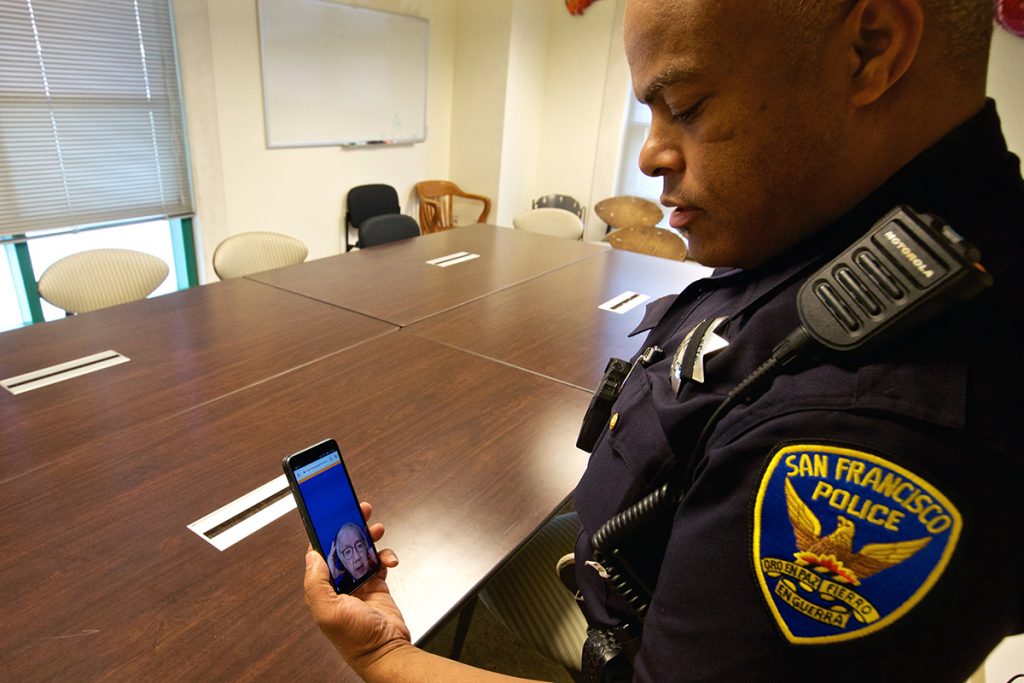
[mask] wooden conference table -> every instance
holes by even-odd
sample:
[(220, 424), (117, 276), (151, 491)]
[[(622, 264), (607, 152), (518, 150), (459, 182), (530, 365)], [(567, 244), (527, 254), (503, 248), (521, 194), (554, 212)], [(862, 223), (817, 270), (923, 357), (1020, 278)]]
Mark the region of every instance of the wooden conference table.
[[(642, 319), (646, 302), (679, 291), (687, 284), (708, 274), (711, 270), (692, 262), (680, 262), (616, 250), (607, 250), (601, 255), (572, 263), (545, 275), (426, 319), (406, 328), (409, 332), (546, 376), (592, 392), (599, 383), (608, 359), (612, 356), (629, 359), (638, 349), (645, 336), (628, 337)], [(626, 303), (635, 305), (622, 313), (599, 309), (602, 304), (628, 299), (631, 294), (640, 295)]]
[(376, 318), (395, 325), (404, 326), (536, 277), (574, 262), (604, 253), (608, 249), (592, 244), (563, 240), (487, 225), (470, 225), (417, 238), (326, 258), (292, 267), (251, 275), (251, 279)]
[(125, 364), (18, 395), (0, 389), (0, 445), (0, 482), (22, 475), (58, 457), (75, 446), (98, 438), (106, 440), (121, 430), (194, 407), (365, 340), (393, 331), (397, 327), (241, 279), (226, 281), (0, 334), (0, 379), (109, 350), (117, 351), (131, 360)]
[[(278, 475), (280, 457), (325, 437), (338, 438), (360, 495), (373, 501), (403, 562), (388, 579), (416, 639), (438, 625), (558, 507), (583, 472), (586, 457), (572, 446), (589, 394), (561, 379), (459, 347), (457, 338), (440, 342), (360, 316), (345, 309), (253, 282), (236, 280), (0, 335), (0, 375), (6, 378), (96, 347), (126, 349), (132, 361), (18, 396), (0, 397), (5, 426), (0, 487), (0, 595), (4, 608), (0, 669), (9, 680), (77, 679), (349, 679), (353, 678), (313, 624), (300, 597), (305, 533), (293, 512), (220, 552), (185, 526)], [(619, 257), (569, 242), (581, 256), (494, 294), (530, 287), (578, 262)], [(232, 318), (248, 341), (227, 340), (207, 314), (215, 309)], [(311, 262), (319, 277), (344, 277), (348, 263), (369, 257), (368, 250), (338, 259), (330, 272)], [(593, 309), (619, 325), (638, 321), (642, 307), (624, 316)], [(396, 260), (415, 248), (428, 236), (395, 245)], [(273, 320), (258, 302), (285, 297)], [(74, 439), (60, 440), (61, 425), (76, 423)], [(541, 299), (538, 307), (564, 305), (564, 298)], [(228, 299), (249, 315), (231, 314)]]

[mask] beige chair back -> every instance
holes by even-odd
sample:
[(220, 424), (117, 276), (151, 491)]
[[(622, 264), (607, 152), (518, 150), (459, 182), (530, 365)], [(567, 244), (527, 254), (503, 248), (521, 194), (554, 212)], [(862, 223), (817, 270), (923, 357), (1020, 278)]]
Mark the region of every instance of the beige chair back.
[(594, 212), (613, 229), (623, 229), (653, 227), (663, 218), (663, 212), (659, 205), (643, 198), (632, 196), (618, 196), (602, 200), (594, 206)]
[(52, 304), (70, 313), (81, 313), (145, 298), (161, 284), (169, 273), (169, 266), (158, 257), (137, 251), (118, 249), (101, 249), (81, 252), (66, 257), (54, 263), (43, 273), (38, 282), (38, 290), (41, 297)]
[(688, 252), (686, 244), (678, 234), (669, 230), (652, 227), (622, 229), (614, 231), (607, 236), (607, 240), (613, 248), (677, 260), (685, 260)]
[(213, 254), (213, 268), (219, 279), (239, 278), (249, 274), (293, 265), (303, 262), (309, 253), (306, 245), (298, 239), (278, 233), (254, 231), (237, 234), (227, 238), (218, 245)]
[(563, 209), (555, 208), (538, 208), (524, 212), (513, 218), (513, 225), (516, 229), (528, 232), (547, 235), (564, 239), (581, 240), (583, 236), (584, 226), (578, 215)]

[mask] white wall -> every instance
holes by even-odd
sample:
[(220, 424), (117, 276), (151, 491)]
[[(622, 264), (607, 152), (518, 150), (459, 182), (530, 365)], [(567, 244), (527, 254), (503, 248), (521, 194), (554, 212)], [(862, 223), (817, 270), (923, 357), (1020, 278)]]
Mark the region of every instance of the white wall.
[(489, 221), (493, 222), (500, 201), (499, 192), (507, 74), (509, 69), (510, 31), (513, 0), (460, 0), (458, 4), (454, 57), (454, 80), (452, 110), (451, 162), (449, 172), (435, 176), (450, 179), (467, 192), (484, 195), (492, 198), (492, 211)]
[(457, 21), (450, 177), (465, 190), (490, 196), (494, 200), (490, 222), (510, 226), (514, 216), (528, 209), (534, 197), (555, 193), (572, 195), (588, 206), (613, 193), (624, 107), (629, 87), (621, 36), (621, 18), (625, 0), (609, 0), (591, 6), (583, 16), (570, 16), (563, 3), (544, 0), (459, 0)]
[(195, 189), (200, 256), (212, 280), (209, 258), (216, 245), (227, 236), (250, 230), (272, 230), (294, 235), (308, 244), (311, 259), (336, 253), (341, 249), (344, 195), (351, 186), (383, 181), (397, 187), (406, 212), (415, 215), (413, 183), (430, 178), (449, 178), (468, 191), (492, 197), (491, 222), (506, 225), (538, 195), (553, 193), (571, 194), (587, 205), (612, 194), (628, 78), (621, 47), (622, 0), (595, 3), (581, 18), (568, 15), (563, 3), (538, 0), (348, 0), (352, 3), (431, 19), (427, 142), (403, 147), (342, 149), (330, 147), (269, 150), (265, 147), (256, 0), (173, 0)]
[(606, 225), (591, 210), (598, 201), (616, 195), (620, 168), (623, 164), (635, 165), (639, 163), (636, 158), (623, 159), (623, 140), (628, 112), (628, 101), (633, 98), (631, 79), (623, 45), (623, 32), (622, 25), (626, 0), (618, 0), (612, 26), (601, 116), (599, 124), (595, 161), (588, 205), (590, 209), (585, 240), (599, 240), (605, 236)]
[[(614, 168), (617, 158), (624, 103), (628, 93), (628, 73), (625, 69), (621, 33), (621, 1), (606, 0), (591, 5), (582, 16), (570, 16), (561, 2), (551, 3), (549, 10), (549, 46), (545, 93), (543, 127), (541, 137), (542, 163), (538, 170), (535, 195), (559, 193), (574, 196), (592, 209), (594, 201), (613, 195), (614, 170), (609, 181), (608, 166)], [(594, 185), (599, 146), (601, 150), (599, 186)]]
[(1024, 674), (1024, 635), (1019, 635), (1004, 639), (1001, 645), (990, 655), (982, 669), (971, 678), (971, 683), (1005, 683), (1018, 674)]
[[(405, 212), (415, 215), (412, 187), (418, 180), (449, 177), (468, 191), (490, 196), (494, 201), (490, 222), (506, 225), (536, 197), (552, 193), (571, 194), (589, 207), (614, 193), (629, 78), (622, 47), (621, 24), (625, 0), (606, 0), (593, 4), (582, 17), (570, 16), (561, 1), (538, 0), (348, 0), (354, 4), (428, 17), (431, 21), (427, 142), (403, 147), (342, 149), (335, 147), (267, 150), (264, 141), (262, 98), (255, 0), (174, 0), (202, 257), (207, 264), (214, 246), (230, 234), (263, 228), (292, 234), (309, 244), (312, 259), (340, 251), (344, 195), (353, 185), (384, 181), (398, 188)], [(1024, 151), (1024, 41), (996, 28), (989, 77), (989, 93), (997, 99), (1009, 145), (1018, 152)], [(600, 238), (602, 223), (593, 218), (588, 238)]]
[(548, 14), (543, 3), (521, 1), (514, 4), (511, 19), (507, 77), (503, 118), (498, 205), (494, 222), (508, 227), (518, 213), (530, 208), (531, 201), (536, 195), (538, 169), (541, 163), (540, 137), (544, 125), (545, 79), (548, 49)]
[(447, 178), (450, 162), (456, 0), (348, 0), (352, 4), (430, 18), (430, 47), (428, 81), (427, 139), (424, 143), (383, 148), (354, 148), (324, 147), (268, 150), (265, 145), (256, 0), (174, 0), (182, 79), (186, 105), (201, 248), (206, 256), (208, 279), (214, 279), (208, 260), (215, 246), (228, 235), (251, 230), (271, 230), (295, 236), (308, 244), (311, 259), (334, 254), (343, 248), (344, 197), (351, 186), (382, 181), (397, 188), (404, 209), (408, 205), (414, 183), (427, 178)]
[(1019, 156), (1024, 156), (1024, 38), (1014, 36), (997, 25), (993, 37), (988, 76), (988, 94), (996, 100), (1008, 146), (1013, 151)]

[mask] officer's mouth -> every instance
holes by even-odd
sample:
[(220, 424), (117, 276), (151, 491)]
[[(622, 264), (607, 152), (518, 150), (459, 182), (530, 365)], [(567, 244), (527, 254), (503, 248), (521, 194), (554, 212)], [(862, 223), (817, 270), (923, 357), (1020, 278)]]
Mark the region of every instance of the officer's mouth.
[(675, 206), (669, 217), (669, 225), (673, 228), (684, 233), (688, 232), (689, 227), (699, 214), (704, 211), (696, 206)]

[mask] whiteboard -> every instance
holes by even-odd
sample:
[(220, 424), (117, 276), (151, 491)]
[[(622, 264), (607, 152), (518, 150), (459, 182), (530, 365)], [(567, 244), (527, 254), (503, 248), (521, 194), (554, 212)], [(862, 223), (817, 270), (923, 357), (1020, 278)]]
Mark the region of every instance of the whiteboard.
[(266, 142), (268, 147), (289, 147), (407, 143), (425, 140), (427, 63), (429, 20), (321, 0), (257, 0), (260, 38)]

